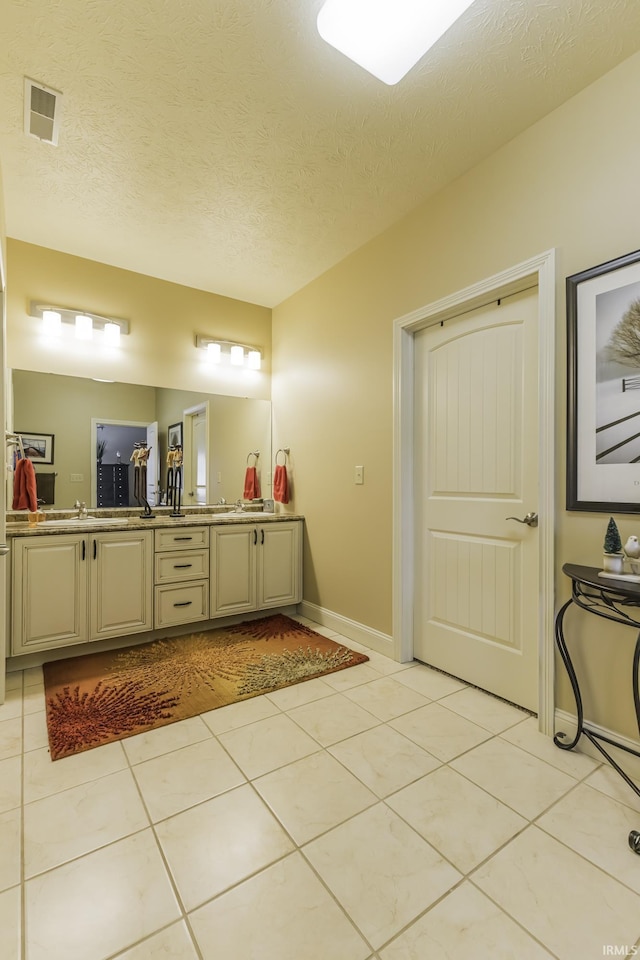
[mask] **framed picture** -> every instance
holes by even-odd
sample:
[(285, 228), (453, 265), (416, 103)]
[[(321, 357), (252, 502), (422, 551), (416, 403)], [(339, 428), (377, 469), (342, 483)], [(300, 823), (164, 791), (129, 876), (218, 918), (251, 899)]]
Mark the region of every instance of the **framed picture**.
[(54, 435), (37, 433), (29, 431), (15, 431), (22, 439), (25, 455), (28, 458), (36, 464), (40, 463), (45, 464), (53, 464), (54, 460)]
[(168, 427), (167, 436), (168, 448), (178, 446), (183, 447), (183, 422), (178, 422)]
[(567, 479), (567, 509), (600, 512), (640, 513), (640, 250), (567, 277), (568, 371)]

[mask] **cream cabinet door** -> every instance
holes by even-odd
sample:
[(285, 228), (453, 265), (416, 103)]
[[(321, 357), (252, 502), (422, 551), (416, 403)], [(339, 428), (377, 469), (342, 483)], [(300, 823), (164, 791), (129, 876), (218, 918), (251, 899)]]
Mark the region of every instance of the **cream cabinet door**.
[(153, 629), (153, 531), (137, 531), (128, 533), (102, 533), (89, 536), (90, 592), (91, 597), (90, 614), (90, 640), (137, 633)]
[(214, 617), (246, 612), (256, 609), (256, 548), (258, 536), (256, 526), (240, 523), (226, 526), (212, 526), (211, 531), (210, 551), (211, 573), (210, 579), (211, 591), (210, 616)]
[(12, 546), (12, 637), (11, 653), (15, 655), (83, 642), (88, 639), (87, 599), (88, 595), (88, 562), (86, 537), (77, 535), (58, 535), (14, 539)]
[(301, 598), (302, 574), (301, 525), (299, 521), (260, 524), (257, 528), (257, 605), (259, 609), (287, 605), (299, 602)]

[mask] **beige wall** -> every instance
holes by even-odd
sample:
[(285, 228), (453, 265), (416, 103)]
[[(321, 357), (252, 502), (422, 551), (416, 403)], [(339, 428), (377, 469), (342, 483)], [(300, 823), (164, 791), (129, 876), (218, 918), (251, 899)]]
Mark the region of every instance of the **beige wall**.
[[(10, 367), (79, 376), (95, 376), (124, 382), (269, 399), (271, 355), (270, 331), (271, 311), (267, 308), (226, 298), (10, 239), (8, 245), (7, 328), (7, 362)], [(102, 356), (95, 344), (84, 344), (74, 340), (71, 327), (65, 324), (64, 336), (54, 346), (41, 338), (39, 321), (28, 316), (28, 304), (32, 300), (129, 320), (131, 334), (123, 339), (121, 349)], [(196, 351), (194, 337), (197, 332), (259, 346), (264, 350), (263, 369), (258, 372), (206, 364), (203, 351)]]
[[(640, 75), (640, 53), (549, 115), (404, 219), (274, 310), (273, 327), (274, 363), (274, 448), (290, 444), (296, 495), (291, 507), (306, 516), (305, 599), (388, 634), (391, 630), (392, 328), (394, 319), (550, 248), (558, 251), (557, 394), (557, 585), (559, 598), (567, 596), (567, 583), (560, 571), (563, 562), (599, 564), (607, 516), (565, 512), (565, 362), (564, 277), (638, 248), (640, 126), (635, 121)], [(586, 673), (586, 711), (598, 722), (638, 737), (631, 702), (631, 631), (583, 615), (580, 662)], [(619, 517), (623, 541), (630, 532), (640, 533), (640, 517)], [(560, 707), (572, 708), (565, 681), (558, 677)], [(354, 465), (365, 465), (365, 485), (353, 485)]]

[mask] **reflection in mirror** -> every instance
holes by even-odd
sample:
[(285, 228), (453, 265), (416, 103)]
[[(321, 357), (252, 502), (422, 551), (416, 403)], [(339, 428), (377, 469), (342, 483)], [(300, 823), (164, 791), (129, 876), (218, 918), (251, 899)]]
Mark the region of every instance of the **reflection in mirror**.
[[(17, 431), (55, 435), (55, 460), (53, 464), (39, 464), (34, 459), (40, 497), (45, 491), (48, 504), (58, 509), (69, 509), (78, 500), (97, 507), (99, 478), (118, 474), (127, 476), (128, 504), (136, 506), (130, 460), (134, 441), (147, 437), (147, 430), (157, 423), (159, 456), (155, 473), (147, 489), (151, 492), (155, 480), (152, 505), (166, 500), (168, 428), (188, 420), (190, 410), (204, 407), (207, 411), (207, 431), (204, 445), (206, 502), (217, 503), (223, 498), (231, 504), (243, 495), (244, 479), (249, 451), (260, 450), (258, 463), (263, 497), (271, 496), (271, 406), (270, 401), (191, 392), (158, 387), (107, 382), (14, 369), (13, 374), (13, 424), (8, 427)], [(195, 503), (202, 498), (201, 477), (191, 479), (186, 470), (184, 504)], [(184, 430), (185, 464), (190, 456), (190, 430)]]

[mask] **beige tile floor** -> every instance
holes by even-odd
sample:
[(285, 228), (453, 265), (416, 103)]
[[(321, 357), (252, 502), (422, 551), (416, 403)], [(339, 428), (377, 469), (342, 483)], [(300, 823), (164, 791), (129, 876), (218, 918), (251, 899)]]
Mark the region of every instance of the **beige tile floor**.
[(537, 721), (515, 708), (419, 664), (398, 665), (374, 653), (368, 663), (52, 763), (47, 746), (41, 670), (10, 675), (7, 701), (0, 709), (0, 957), (4, 960), (467, 960), (584, 960), (640, 953), (640, 859), (626, 846), (629, 829), (640, 829), (640, 802), (609, 768), (578, 752), (565, 754), (537, 732)]

